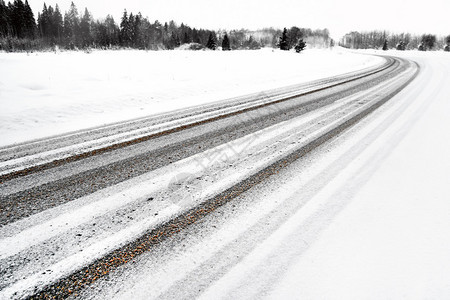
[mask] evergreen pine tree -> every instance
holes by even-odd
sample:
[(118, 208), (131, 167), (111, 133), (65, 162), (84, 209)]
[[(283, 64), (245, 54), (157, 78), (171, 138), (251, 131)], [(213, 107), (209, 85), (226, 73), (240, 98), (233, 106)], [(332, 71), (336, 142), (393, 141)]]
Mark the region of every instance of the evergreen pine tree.
[(54, 11), (51, 5), (48, 8), (47, 13), (45, 19), (46, 23), (45, 25), (46, 39), (51, 41), (54, 42), (54, 37), (53, 33), (54, 23), (53, 16), (54, 18)]
[(81, 46), (84, 47), (82, 48), (87, 47), (91, 44), (92, 40), (91, 33), (91, 25), (92, 19), (90, 14), (87, 8), (85, 8), (84, 14), (80, 21), (80, 26), (79, 30)]
[(132, 43), (133, 47), (136, 47), (140, 49), (144, 49), (145, 47), (145, 43), (143, 38), (143, 34), (141, 31), (142, 22), (143, 18), (141, 13), (140, 12), (134, 17), (134, 21), (132, 25), (132, 30), (133, 34), (132, 39)]
[(212, 50), (216, 50), (217, 46), (217, 44), (215, 34), (212, 33), (214, 32), (210, 32), (210, 33), (207, 44), (206, 43), (206, 47)]
[(192, 41), (195, 43), (201, 44), (201, 40), (197, 29), (194, 28), (192, 32)]
[(38, 14), (38, 31), (40, 36), (45, 39), (47, 38), (47, 33), (49, 22), (48, 14), (48, 10), (46, 5), (44, 2), (43, 10), (41, 11), (43, 12)]
[(64, 20), (64, 36), (66, 45), (70, 48), (73, 49), (80, 44), (80, 28), (79, 30), (80, 22), (77, 8), (72, 1), (68, 12), (65, 13)]
[(222, 50), (225, 51), (229, 51), (231, 50), (230, 43), (227, 33), (226, 35), (226, 32), (223, 38), (222, 45)]
[(63, 22), (63, 41), (67, 48), (68, 47), (73, 48), (74, 46), (74, 45), (72, 41), (72, 34), (71, 21), (70, 23), (68, 12), (65, 12)]
[(287, 33), (287, 29), (285, 27), (283, 31), (281, 38), (280, 36), (279, 46), (281, 50), (290, 50), (289, 45), (288, 37)]
[(170, 40), (168, 44), (168, 48), (171, 49), (173, 49), (180, 46), (181, 43), (180, 42), (178, 35), (174, 32), (172, 32), (171, 35)]
[(450, 45), (447, 44), (444, 49), (444, 51), (449, 52), (450, 52)]
[(156, 21), (151, 25), (153, 29), (154, 35), (154, 36), (152, 39), (152, 44), (156, 47), (158, 47), (158, 45), (162, 44), (163, 40), (163, 26), (158, 20), (154, 20)]
[(8, 7), (5, 3), (4, 0), (0, 0), (0, 37), (5, 37), (9, 35), (11, 24), (10, 25), (9, 15), (9, 11)]
[(295, 51), (298, 53), (302, 52), (306, 47), (306, 43), (302, 40), (304, 39), (300, 39), (295, 47)]
[(189, 36), (187, 31), (185, 31), (184, 34), (183, 40), (183, 44), (187, 44), (191, 42), (191, 40)]
[(125, 8), (121, 21), (120, 26), (120, 41), (121, 45), (125, 47), (129, 47), (130, 45), (131, 40), (130, 36), (129, 27), (130, 27), (129, 22), (127, 11)]
[(111, 15), (107, 15), (106, 20), (105, 18), (104, 24), (106, 28), (106, 41), (107, 45), (105, 46), (109, 47), (113, 45), (119, 45), (119, 40), (120, 30), (118, 26), (116, 24), (114, 19)]
[(52, 18), (52, 22), (53, 26), (52, 31), (52, 35), (56, 41), (57, 43), (61, 43), (63, 34), (63, 17), (60, 11), (58, 4), (56, 4), (54, 12)]
[(388, 43), (386, 39), (383, 44), (382, 50), (386, 51), (387, 49), (388, 51)]
[(134, 27), (135, 21), (135, 15), (134, 17), (133, 13), (130, 13), (128, 18), (127, 31), (128, 38), (129, 42), (128, 46), (131, 47), (135, 46), (133, 44), (135, 33)]
[(13, 4), (9, 3), (10, 20), (12, 27), (13, 32), (13, 36), (17, 37), (18, 38), (24, 38), (26, 34), (26, 23), (27, 23), (26, 19), (25, 6), (22, 0), (14, 0)]
[(435, 47), (436, 41), (436, 37), (435, 35), (427, 34), (422, 36), (422, 44), (426, 51), (427, 50), (431, 50)]
[(36, 28), (36, 23), (33, 12), (31, 8), (28, 3), (28, 0), (25, 0), (24, 9), (24, 29), (24, 37), (32, 38), (32, 40), (35, 36)]

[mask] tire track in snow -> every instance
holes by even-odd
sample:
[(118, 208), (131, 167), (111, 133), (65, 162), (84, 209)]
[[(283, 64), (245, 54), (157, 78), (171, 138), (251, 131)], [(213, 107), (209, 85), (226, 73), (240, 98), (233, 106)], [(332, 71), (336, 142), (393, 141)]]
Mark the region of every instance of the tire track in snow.
[[(181, 131), (187, 129), (258, 109), (290, 100), (294, 98), (304, 96), (358, 80), (373, 75), (377, 74), (392, 67), (397, 61), (389, 59), (387, 64), (369, 72), (361, 74), (348, 76), (333, 82), (325, 84), (322, 81), (312, 88), (295, 92), (289, 92), (280, 96), (275, 96), (275, 100), (263, 101), (268, 99), (266, 98), (250, 101), (249, 105), (235, 105), (230, 107), (228, 111), (221, 109), (216, 109), (209, 113), (203, 113), (197, 114), (192, 117), (189, 116), (176, 122), (172, 121), (167, 122), (159, 126), (152, 126), (144, 130), (141, 128), (135, 129), (135, 133), (131, 135), (126, 133), (118, 134), (105, 138), (97, 138), (93, 143), (84, 142), (74, 147), (73, 143), (58, 150), (49, 151), (25, 156), (16, 158), (11, 158), (5, 161), (0, 162), (0, 183), (19, 177), (24, 176), (71, 162), (90, 157), (100, 155), (107, 152), (147, 141), (154, 138)], [(3, 151), (9, 153), (14, 151), (7, 148)], [(26, 150), (27, 154), (31, 150)]]
[[(255, 115), (247, 114), (244, 118), (240, 115), (220, 120), (210, 124), (205, 124), (170, 135), (106, 153), (99, 159), (93, 157), (13, 180), (2, 184), (0, 191), (0, 199), (4, 208), (0, 214), (0, 224), (5, 224), (57, 206), (102, 189), (164, 166), (212, 147), (222, 144), (226, 141), (238, 138), (279, 122), (292, 118), (331, 103), (346, 95), (350, 94), (371, 85), (364, 81), (362, 85), (352, 86), (348, 89), (341, 88), (331, 95), (324, 91), (318, 93), (318, 100), (315, 94), (293, 99), (274, 106), (265, 107), (255, 112)], [(394, 69), (393, 73), (383, 74), (378, 74), (376, 83), (392, 76), (400, 70)]]
[[(344, 109), (349, 110), (346, 118), (325, 114), (325, 118), (318, 120), (314, 119), (309, 127), (312, 131), (300, 143), (293, 143), (291, 148), (285, 147), (289, 139), (277, 138), (285, 141), (269, 153), (273, 153), (268, 161), (261, 160), (267, 155), (263, 152), (259, 153), (252, 163), (247, 162), (252, 172), (240, 173), (229, 167), (230, 176), (235, 172), (236, 180), (226, 183), (220, 188), (214, 188), (210, 196), (206, 197), (202, 203), (186, 211), (182, 211), (173, 219), (162, 220), (160, 227), (152, 228), (156, 224), (143, 220), (144, 224), (128, 227), (124, 229), (133, 231), (136, 227), (135, 235), (143, 235), (132, 242), (119, 249), (112, 251), (116, 246), (126, 243), (126, 239), (119, 242), (116, 238), (124, 235), (113, 235), (109, 237), (111, 246), (106, 246), (105, 253), (111, 253), (103, 258), (104, 253), (98, 253), (105, 244), (92, 245), (91, 255), (78, 254), (56, 263), (54, 272), (36, 272), (27, 279), (19, 281), (4, 289), (3, 294), (17, 296), (31, 294), (41, 290), (37, 297), (45, 297), (46, 293), (59, 296), (68, 295), (102, 277), (107, 276), (111, 270), (131, 260), (139, 254), (149, 250), (163, 239), (199, 220), (210, 212), (272, 175), (277, 173), (279, 169), (302, 156), (327, 140), (335, 136), (350, 126), (385, 102), (408, 82), (408, 77), (399, 77), (386, 84), (386, 91), (391, 91), (386, 98), (379, 87), (375, 88), (379, 93), (371, 92), (372, 97), (363, 96), (355, 97), (356, 104), (363, 99), (367, 100), (365, 105), (355, 105), (356, 109), (349, 109), (353, 106), (343, 105)], [(77, 269), (84, 264), (88, 264), (91, 259), (98, 260), (74, 273), (74, 269), (67, 268), (68, 262)], [(166, 211), (170, 216), (173, 212), (170, 205)], [(392, 90), (389, 84), (395, 84), (399, 87)], [(245, 163), (237, 163), (242, 168), (246, 168)], [(219, 166), (218, 170), (226, 171), (223, 166)], [(295, 135), (294, 141), (298, 140), (299, 136)], [(80, 264), (74, 263), (73, 258)], [(42, 290), (47, 284), (51, 285)], [(219, 195), (213, 195), (219, 191)], [(36, 282), (40, 282), (36, 288)], [(15, 290), (20, 294), (14, 294)], [(66, 278), (60, 280), (61, 276)], [(223, 176), (219, 178), (227, 178)]]

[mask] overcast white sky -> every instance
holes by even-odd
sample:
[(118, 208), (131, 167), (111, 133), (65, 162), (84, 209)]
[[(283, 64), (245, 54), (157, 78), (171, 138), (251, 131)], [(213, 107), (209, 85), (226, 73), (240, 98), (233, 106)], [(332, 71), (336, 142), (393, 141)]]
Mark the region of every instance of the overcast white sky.
[[(384, 0), (371, 1), (355, 0), (229, 0), (222, 1), (214, 0), (129, 0), (125, 1), (97, 0), (73, 0), (79, 11), (83, 12), (86, 6), (95, 18), (103, 18), (108, 14), (113, 15), (118, 24), (124, 8), (133, 13), (141, 12), (144, 16), (148, 16), (151, 21), (157, 20), (164, 22), (173, 19), (178, 23), (183, 22), (192, 27), (200, 27), (210, 29), (232, 29), (241, 28), (256, 29), (264, 27), (288, 27), (292, 26), (316, 28), (328, 28), (333, 36), (337, 38), (346, 33), (353, 30), (360, 30), (384, 29), (395, 32), (407, 31), (414, 33), (434, 33), (440, 35), (450, 35), (450, 0), (428, 0), (424, 1)], [(63, 12), (67, 10), (72, 0), (53, 0), (49, 1), (35, 0), (28, 0), (37, 18), (37, 11), (42, 11), (43, 3), (54, 6), (57, 2)]]

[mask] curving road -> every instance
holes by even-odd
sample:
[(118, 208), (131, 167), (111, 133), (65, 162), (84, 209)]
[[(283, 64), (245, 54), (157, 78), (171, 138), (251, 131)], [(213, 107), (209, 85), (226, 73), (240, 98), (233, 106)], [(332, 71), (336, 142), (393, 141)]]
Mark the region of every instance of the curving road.
[(411, 84), (376, 111), (339, 136), (281, 170), (278, 174), (209, 215), (198, 224), (155, 247), (154, 252), (141, 256), (134, 265), (116, 271), (110, 281), (98, 282), (80, 295), (84, 298), (142, 299), (146, 298), (255, 299), (387, 299), (441, 299), (450, 297), (449, 275), (450, 251), (450, 219), (449, 168), (450, 134), (448, 130), (450, 56), (436, 53), (405, 53), (403, 57), (419, 62), (422, 71)]
[[(204, 292), (216, 292), (213, 283), (225, 277), (261, 244), (266, 242), (298, 214), (305, 214), (306, 221), (315, 208), (304, 208), (322, 185), (334, 178), (349, 159), (350, 155), (331, 168), (319, 172), (311, 166), (311, 174), (301, 173), (307, 183), (302, 188), (302, 201), (286, 195), (286, 191), (295, 194), (299, 184), (288, 185), (297, 175), (298, 166), (312, 163), (318, 153), (327, 152), (329, 144), (335, 143), (362, 119), (400, 92), (418, 73), (418, 66), (407, 59), (387, 57), (385, 64), (375, 69), (231, 100), (228, 104), (219, 103), (155, 117), (128, 122), (20, 145), (13, 148), (0, 149), (1, 164), (0, 267), (0, 296), (6, 298), (65, 296), (73, 295), (132, 298), (198, 296)], [(276, 196), (280, 180), (289, 186)], [(232, 288), (223, 290), (233, 296)]]

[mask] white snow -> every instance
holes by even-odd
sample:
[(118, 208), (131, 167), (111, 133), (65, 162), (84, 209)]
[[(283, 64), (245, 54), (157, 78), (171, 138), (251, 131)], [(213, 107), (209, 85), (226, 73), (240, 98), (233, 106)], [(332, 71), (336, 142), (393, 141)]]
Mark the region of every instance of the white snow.
[[(450, 109), (448, 80), (450, 73), (450, 56), (444, 56), (440, 53), (412, 53), (399, 54), (419, 61), (423, 71), (413, 83), (347, 136), (345, 143), (332, 150), (336, 156), (345, 151), (354, 155), (350, 157), (341, 156), (336, 159), (345, 164), (337, 175), (296, 214), (226, 274), (206, 290), (203, 298), (250, 298), (263, 295), (270, 299), (448, 299), (450, 295), (450, 206), (450, 155), (450, 122), (448, 116)], [(312, 235), (305, 227), (315, 222), (323, 223)], [(303, 216), (314, 203), (317, 211), (309, 213), (314, 217), (307, 222)], [(298, 189), (298, 200), (302, 199), (303, 193)], [(282, 185), (278, 191), (288, 188)]]
[[(376, 90), (380, 91), (398, 82), (398, 78), (376, 87), (342, 99), (330, 105), (288, 121), (282, 122), (257, 132), (253, 135), (246, 136), (164, 167), (149, 173), (81, 198), (64, 205), (5, 226), (0, 231), (0, 259), (5, 259), (29, 248), (63, 234), (80, 225), (88, 222), (95, 223), (97, 219), (112, 211), (135, 202), (145, 202), (150, 196), (161, 192), (165, 194), (165, 201), (149, 203), (155, 211), (159, 212), (158, 217), (143, 215), (139, 221), (103, 239), (95, 239), (91, 244), (87, 243), (81, 253), (75, 253), (54, 264), (44, 267), (53, 272), (37, 272), (32, 276), (17, 282), (5, 289), (0, 295), (9, 295), (15, 292), (26, 293), (38, 282), (48, 283), (100, 257), (109, 251), (137, 237), (170, 217), (175, 216), (237, 183), (315, 139), (338, 123), (344, 122), (349, 116), (328, 120), (328, 113), (337, 111), (346, 112), (350, 116), (372, 103), (373, 99), (366, 96)], [(167, 189), (167, 183), (178, 174), (190, 174), (193, 178), (189, 188), (206, 184), (197, 178), (210, 174), (216, 178), (210, 184), (205, 186), (195, 198), (179, 201), (174, 204), (177, 193)], [(317, 128), (317, 122), (328, 122), (322, 127)], [(368, 102), (362, 106), (362, 99)]]
[[(122, 282), (124, 288), (119, 293), (115, 290), (102, 291), (118, 298), (146, 298), (161, 294), (174, 287), (184, 287), (181, 282), (188, 277), (187, 287), (198, 278), (188, 278), (200, 268), (206, 272), (220, 262), (209, 264), (209, 259), (223, 252), (230, 255), (243, 255), (236, 263), (227, 256), (221, 258), (230, 266), (199, 285), (204, 289), (203, 298), (343, 299), (445, 299), (450, 297), (450, 175), (450, 138), (449, 97), (450, 55), (443, 53), (391, 52), (387, 54), (409, 57), (419, 62), (422, 71), (413, 83), (378, 110), (324, 149), (310, 163), (298, 162), (293, 165), (307, 164), (306, 168), (294, 167), (285, 171), (283, 184), (269, 184), (263, 195), (242, 197), (262, 197), (261, 201), (203, 240), (180, 251), (176, 257), (157, 262), (159, 269), (139, 265), (135, 274)], [(180, 63), (187, 59), (187, 66), (179, 67), (173, 62), (171, 71), (187, 81), (173, 80), (175, 91), (162, 79), (159, 86), (145, 86), (144, 78), (158, 80), (158, 75), (130, 75), (128, 85), (142, 102), (131, 100), (120, 103), (124, 92), (118, 83), (127, 80), (116, 74), (115, 85), (102, 96), (101, 87), (108, 84), (99, 79), (98, 86), (90, 80), (89, 89), (99, 102), (95, 104), (86, 89), (79, 111), (71, 108), (79, 99), (71, 93), (58, 95), (65, 99), (55, 107), (51, 101), (56, 94), (46, 96), (42, 91), (33, 109), (25, 110), (18, 105), (9, 107), (10, 115), (16, 115), (16, 122), (8, 122), (2, 109), (0, 118), (2, 144), (33, 138), (40, 134), (52, 134), (80, 128), (79, 120), (69, 113), (80, 112), (90, 127), (112, 121), (122, 109), (124, 119), (225, 98), (244, 93), (311, 80), (328, 75), (338, 74), (379, 63), (378, 59), (337, 51), (305, 52), (306, 56), (263, 50), (259, 52), (234, 52), (242, 63), (231, 66), (231, 58), (220, 52), (112, 52), (39, 54), (36, 59), (53, 55), (64, 60), (68, 57), (89, 58), (93, 64), (122, 55), (136, 54), (130, 59), (141, 63), (146, 60), (161, 63), (160, 76), (168, 76), (170, 71), (161, 66), (173, 59)], [(236, 156), (233, 167), (226, 169), (217, 161), (214, 165), (221, 179), (216, 184), (225, 187), (247, 172), (254, 172), (283, 152), (288, 153), (297, 146), (290, 142), (301, 140), (293, 132), (307, 119), (279, 124), (265, 130), (269, 134), (238, 155), (226, 144), (220, 152)], [(52, 281), (72, 268), (94, 258), (111, 245), (120, 244), (161, 219), (148, 217), (135, 226), (92, 244), (83, 254), (78, 253), (54, 265), (56, 275), (39, 275), (18, 282), (7, 291), (31, 289), (35, 281)], [(288, 215), (282, 224), (261, 241), (245, 239), (245, 234), (262, 222), (262, 228), (271, 221), (270, 214)], [(20, 81), (8, 81), (1, 68), (0, 87), (2, 104), (5, 95), (14, 96), (28, 107)], [(200, 71), (193, 78), (189, 64), (197, 61), (206, 71), (208, 64), (217, 66), (217, 77)], [(293, 67), (283, 73), (278, 63), (283, 60), (291, 66), (298, 58), (312, 73), (303, 74)], [(2, 248), (2, 254), (8, 256), (13, 252), (52, 237), (42, 232), (42, 236), (11, 249)], [(190, 170), (193, 157), (173, 165), (180, 172), (201, 169), (202, 162)], [(0, 54), (0, 66), (22, 63), (13, 60), (26, 54), (10, 55)], [(258, 65), (255, 53), (266, 59), (267, 68), (247, 70), (246, 60), (254, 66)], [(56, 121), (54, 116), (46, 115), (54, 110), (62, 109), (63, 120), (55, 130), (49, 125)], [(315, 72), (315, 64), (320, 66), (327, 58), (331, 68)], [(167, 202), (165, 211), (169, 216), (180, 209)], [(101, 195), (97, 199), (105, 211), (113, 209), (107, 205), (106, 198)], [(32, 222), (33, 216), (27, 220), (38, 228), (45, 228), (47, 220)], [(263, 152), (255, 150), (275, 141), (277, 146)], [(138, 191), (127, 182), (130, 195), (149, 193)], [(145, 100), (156, 92), (165, 101)], [(73, 85), (80, 86), (85, 73), (81, 72)], [(105, 113), (95, 113), (96, 104), (105, 107)], [(301, 206), (290, 215), (283, 208)], [(33, 125), (29, 120), (39, 120), (41, 126)], [(236, 252), (226, 253), (229, 247), (236, 247)], [(34, 132), (31, 138), (26, 136), (26, 130)], [(248, 253), (238, 251), (246, 247), (251, 248)], [(192, 95), (184, 102), (183, 95)], [(347, 61), (348, 70), (341, 67)], [(344, 105), (348, 99), (334, 105)], [(21, 114), (30, 118), (20, 119)]]
[(0, 53), (0, 146), (31, 140), (48, 136), (169, 111), (181, 108), (225, 99), (345, 73), (376, 65), (382, 62), (382, 58), (352, 54), (337, 48), (333, 50), (308, 50), (301, 54), (268, 49), (253, 51), (234, 51), (228, 52), (214, 51), (161, 51), (157, 52), (135, 51), (95, 51), (89, 54), (82, 52), (31, 53)]
[(448, 116), (450, 109), (448, 78), (450, 74), (450, 56), (443, 56), (439, 53), (405, 54), (417, 60), (424, 66), (423, 72), (413, 86), (401, 94), (403, 101), (412, 101), (411, 105), (391, 132), (390, 140), (386, 138), (382, 147), (388, 147), (386, 157), (367, 164), (377, 164), (378, 168), (369, 181), (354, 195), (352, 204), (341, 214), (306, 255), (298, 260), (273, 292), (274, 297), (313, 299), (321, 298), (350, 299), (445, 299), (450, 297), (450, 177), (448, 173), (450, 169), (450, 124)]
[[(450, 109), (448, 78), (450, 74), (450, 57), (437, 53), (412, 53), (399, 54), (417, 60), (423, 70), (413, 83), (379, 109), (336, 140), (322, 147), (317, 154), (295, 163), (270, 182), (238, 200), (244, 202), (257, 198), (241, 212), (233, 212), (231, 217), (225, 212), (234, 210), (231, 206), (212, 218), (210, 225), (218, 226), (217, 231), (207, 227), (199, 237), (189, 237), (172, 253), (163, 253), (154, 257), (149, 253), (112, 285), (105, 284), (100, 290), (94, 288), (88, 295), (119, 299), (178, 298), (188, 295), (206, 299), (448, 299), (450, 295), (450, 185), (450, 138), (448, 113)], [(258, 239), (258, 233), (271, 225), (280, 215), (285, 216), (281, 224), (262, 239)], [(230, 218), (222, 223), (217, 220), (223, 214)]]

